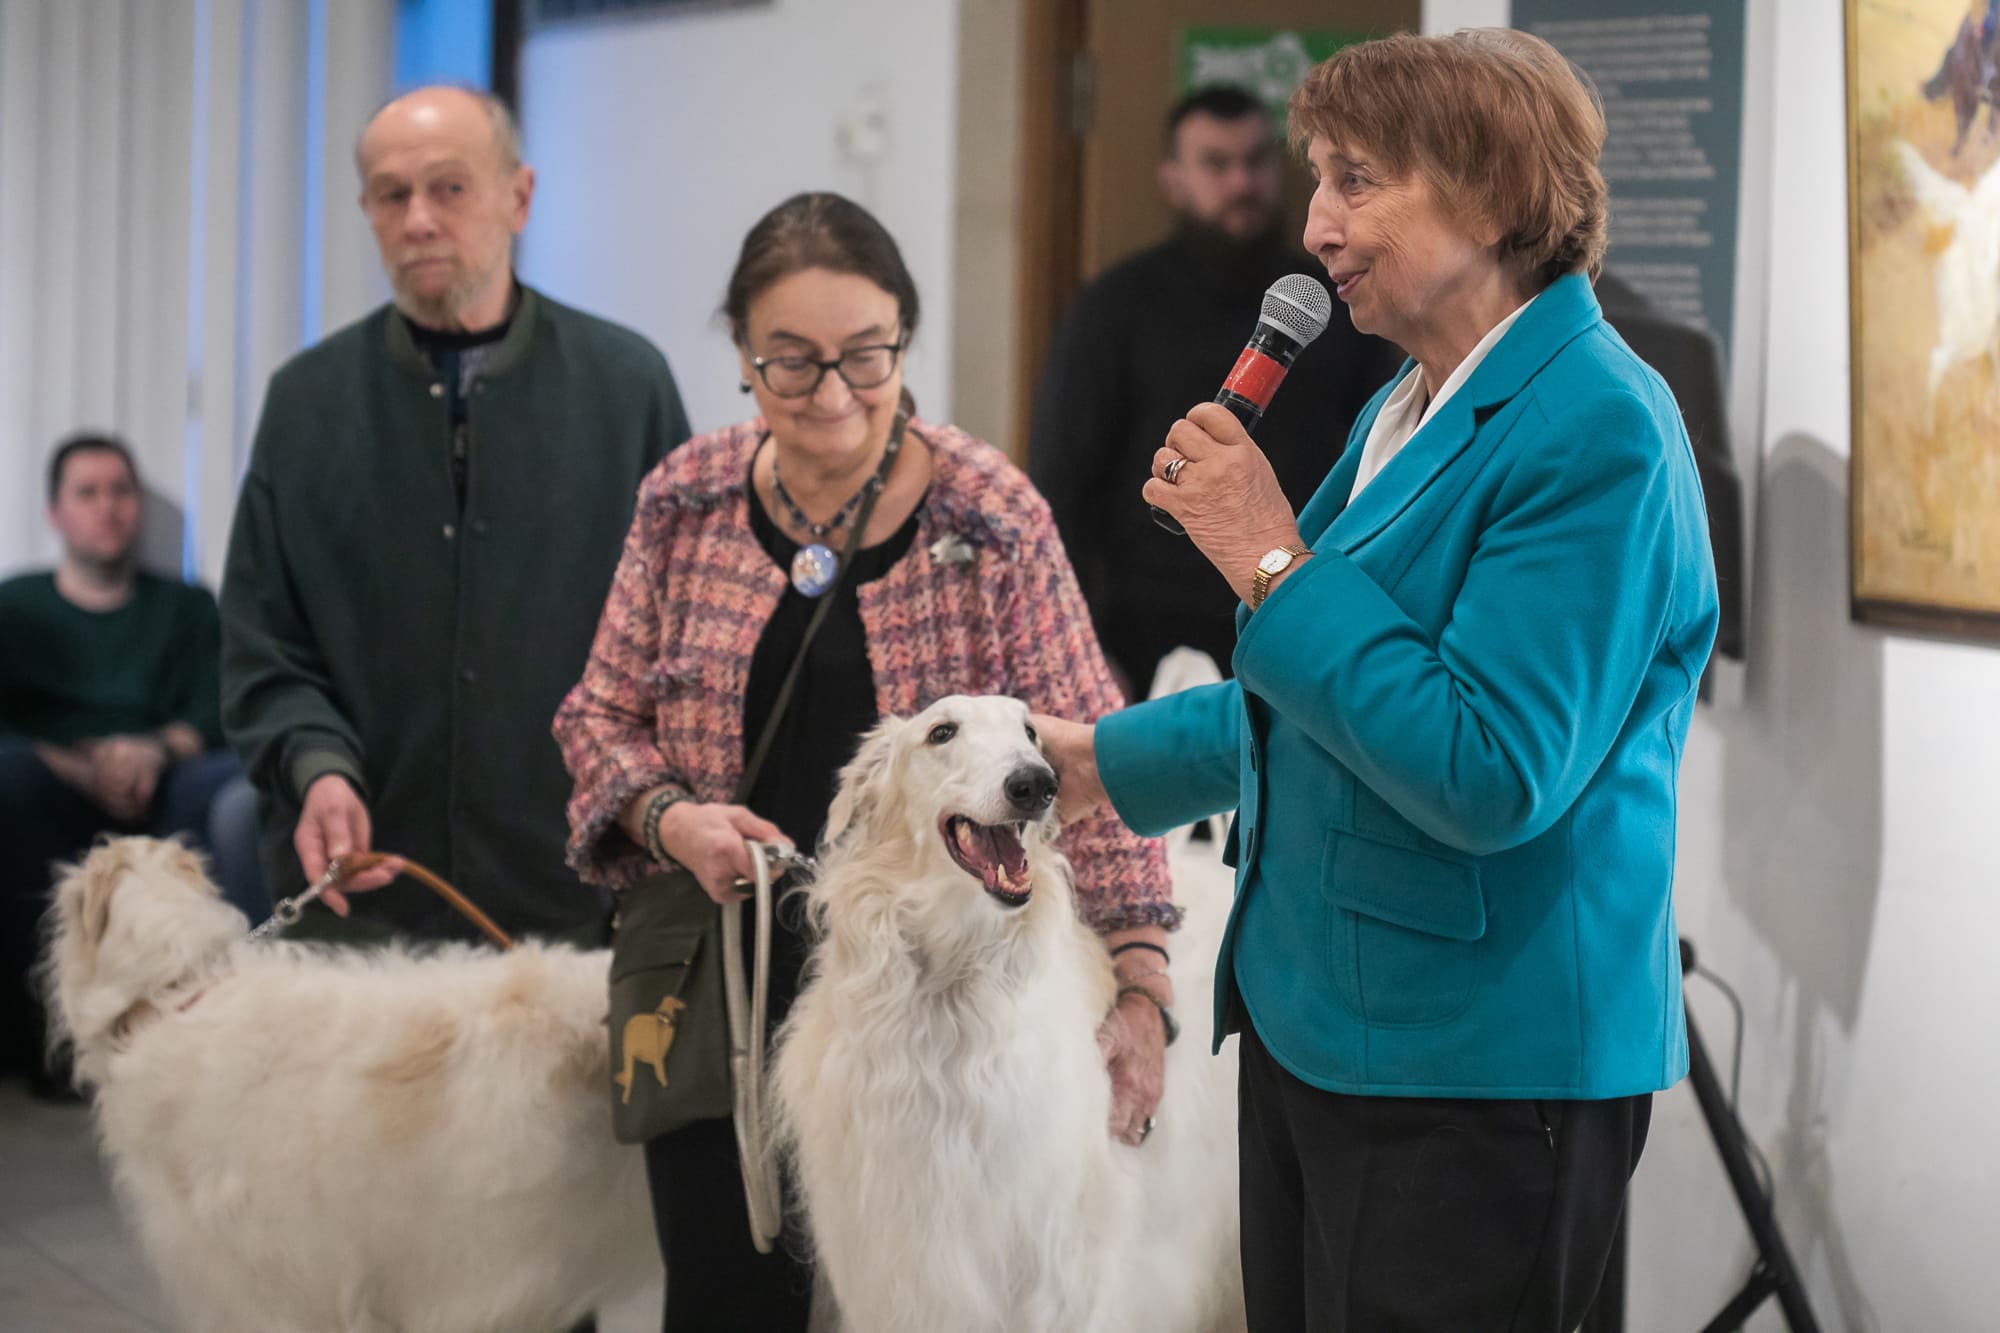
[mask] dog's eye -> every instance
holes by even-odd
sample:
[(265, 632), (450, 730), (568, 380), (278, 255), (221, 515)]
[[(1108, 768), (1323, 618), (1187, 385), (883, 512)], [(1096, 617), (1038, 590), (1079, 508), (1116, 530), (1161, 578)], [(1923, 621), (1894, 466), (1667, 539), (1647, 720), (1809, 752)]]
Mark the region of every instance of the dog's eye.
[(1039, 738), (1035, 729), (1031, 723), (1025, 726), (1026, 734), (1031, 743), (1039, 745)]
[(933, 745), (941, 745), (947, 743), (955, 737), (958, 731), (958, 725), (953, 722), (941, 722), (932, 727), (927, 735), (927, 743)]

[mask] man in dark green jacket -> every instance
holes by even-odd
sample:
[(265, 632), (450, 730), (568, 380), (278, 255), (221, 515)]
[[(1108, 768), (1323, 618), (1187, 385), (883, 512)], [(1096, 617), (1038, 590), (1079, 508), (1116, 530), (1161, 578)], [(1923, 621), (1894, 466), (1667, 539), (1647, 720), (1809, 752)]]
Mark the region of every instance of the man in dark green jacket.
[[(453, 882), (509, 931), (584, 936), (601, 927), (605, 903), (563, 864), (568, 781), (548, 727), (559, 701), (581, 673), (643, 475), (690, 431), (664, 358), (638, 334), (559, 305), (516, 281), (510, 248), (527, 215), (534, 183), (503, 105), (473, 92), (436, 87), (398, 98), (372, 120), (356, 145), (362, 196), (396, 299), (294, 358), (272, 377), (232, 531), (222, 596), (224, 724), (263, 797), (265, 866), (274, 890), (288, 895), (318, 877), (330, 857), (375, 848), (415, 859)], [(472, 937), (469, 926), (429, 893), (406, 882), (384, 891), (310, 912), (300, 932), (351, 939)], [(352, 886), (376, 889), (388, 876), (376, 870)]]

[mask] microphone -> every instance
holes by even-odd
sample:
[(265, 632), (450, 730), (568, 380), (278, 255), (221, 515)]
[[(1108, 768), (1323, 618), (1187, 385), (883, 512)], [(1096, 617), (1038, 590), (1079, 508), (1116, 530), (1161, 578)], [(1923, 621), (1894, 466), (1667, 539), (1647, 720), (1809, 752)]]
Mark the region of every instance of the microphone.
[[(1326, 329), (1332, 313), (1332, 299), (1324, 285), (1308, 274), (1296, 273), (1283, 276), (1267, 289), (1253, 333), (1213, 401), (1225, 407), (1252, 434), (1299, 352)], [(1185, 535), (1184, 526), (1159, 506), (1149, 506), (1156, 524), (1178, 535)]]

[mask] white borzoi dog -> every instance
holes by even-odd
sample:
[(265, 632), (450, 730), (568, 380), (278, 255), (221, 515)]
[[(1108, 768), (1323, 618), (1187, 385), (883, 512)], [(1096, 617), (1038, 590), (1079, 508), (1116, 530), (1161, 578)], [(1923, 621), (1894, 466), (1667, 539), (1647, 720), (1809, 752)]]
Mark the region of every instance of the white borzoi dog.
[(173, 843), (125, 837), (98, 847), (60, 882), (45, 973), (60, 1033), (74, 1044), (79, 1081), (93, 1090), (95, 1115), (117, 1188), (156, 1272), (188, 1333), (544, 1333), (568, 1327), (606, 1300), (659, 1274), (640, 1152), (613, 1142), (607, 1110), (607, 953), (527, 945), (505, 955), (458, 945), (422, 956), (245, 942), (246, 918), (221, 900), (194, 853)]
[(1115, 999), (1111, 958), (1074, 912), (1069, 866), (1052, 844), (1054, 775), (1039, 751), (1020, 702), (955, 696), (872, 732), (842, 777), (817, 878), (805, 891), (820, 936), (804, 989), (780, 1035), (773, 1075), (774, 1115), (797, 1172), (812, 1244), (846, 1329), (859, 1333), (1134, 1333), (1187, 1333), (1243, 1325), (1237, 1238), (1234, 1043), (1219, 1058), (1209, 1055), (1211, 970), (1228, 903), (1227, 883), (1185, 906), (1172, 973), (1185, 1036), (1170, 1049), (1156, 1128), (1141, 1147), (1119, 1144), (1108, 1132), (1111, 1092), (1095, 1033)]

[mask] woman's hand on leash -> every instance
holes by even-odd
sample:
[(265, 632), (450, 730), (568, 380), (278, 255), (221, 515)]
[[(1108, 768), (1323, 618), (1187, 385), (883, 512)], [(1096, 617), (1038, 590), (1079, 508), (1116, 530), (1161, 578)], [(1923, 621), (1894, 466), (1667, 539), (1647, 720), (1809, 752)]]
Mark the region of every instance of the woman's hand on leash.
[(693, 872), (705, 891), (718, 905), (741, 900), (747, 896), (736, 887), (739, 881), (754, 879), (754, 867), (745, 841), (789, 842), (778, 827), (741, 806), (684, 801), (673, 803), (660, 816), (659, 835), (661, 845), (676, 863)]
[[(372, 834), (369, 814), (357, 791), (342, 775), (329, 772), (314, 780), (307, 790), (294, 836), (294, 847), (309, 883), (318, 883), (332, 859), (370, 850)], [(326, 891), (321, 898), (338, 916), (346, 917), (351, 910), (345, 895), (377, 889), (391, 882), (400, 871), (400, 861), (391, 860), (342, 882), (340, 889)]]
[[(1209, 403), (1198, 405), (1174, 425), (1153, 461), (1152, 476), (1141, 489), (1144, 500), (1176, 518), (1200, 551), (1226, 579), (1240, 600), (1248, 601), (1258, 561), (1276, 546), (1301, 544), (1293, 510), (1266, 456), (1255, 446), (1244, 427), (1223, 406)], [(1185, 458), (1172, 483), (1165, 479), (1166, 469), (1178, 458)]]
[(1109, 801), (1098, 772), (1094, 749), (1094, 726), (1031, 712), (1030, 724), (1035, 730), (1043, 755), (1056, 770), (1059, 784), (1057, 802), (1058, 816), (1063, 823), (1070, 823), (1095, 813), (1108, 805)]
[(1164, 1091), (1165, 1029), (1157, 1007), (1142, 996), (1126, 995), (1114, 1008), (1099, 1027), (1098, 1040), (1112, 1084), (1112, 1102), (1108, 1129), (1120, 1142), (1137, 1147), (1144, 1141)]

